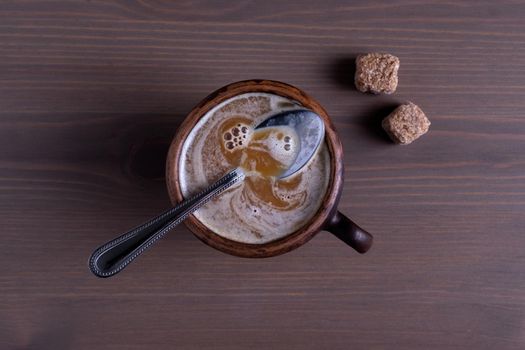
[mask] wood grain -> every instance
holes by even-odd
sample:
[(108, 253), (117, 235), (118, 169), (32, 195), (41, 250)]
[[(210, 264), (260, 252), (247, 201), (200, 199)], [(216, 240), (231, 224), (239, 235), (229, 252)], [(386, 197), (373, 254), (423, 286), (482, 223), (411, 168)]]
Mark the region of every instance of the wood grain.
[[(162, 1), (26, 1), (0, 1), (0, 220), (3, 243), (0, 247), (0, 344), (2, 349), (248, 349), (523, 349), (525, 345), (525, 117), (525, 3), (520, 1), (441, 2), (437, 1), (266, 1), (262, 2)], [(331, 116), (344, 146), (345, 184), (339, 209), (375, 235), (374, 247), (365, 256), (358, 255), (330, 234), (319, 234), (304, 247), (272, 259), (250, 260), (225, 255), (204, 245), (181, 226), (118, 277), (100, 281), (87, 270), (87, 258), (95, 246), (154, 215), (170, 204), (163, 180), (164, 158), (174, 132), (191, 108), (213, 90), (228, 83), (251, 78), (275, 79), (297, 86), (319, 101)], [(359, 52), (386, 51), (401, 57), (399, 88), (392, 96), (367, 96), (353, 89), (353, 60)], [(409, 100), (419, 105), (432, 122), (429, 134), (407, 147), (391, 145), (380, 128), (380, 120), (399, 103)]]

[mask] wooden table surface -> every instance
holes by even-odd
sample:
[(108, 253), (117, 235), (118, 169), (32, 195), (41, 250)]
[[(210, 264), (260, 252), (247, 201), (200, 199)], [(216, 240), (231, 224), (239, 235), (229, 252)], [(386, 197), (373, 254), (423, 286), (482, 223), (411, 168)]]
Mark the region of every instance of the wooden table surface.
[[(0, 1), (0, 251), (0, 349), (525, 349), (525, 3), (516, 1), (441, 2), (437, 1), (136, 1)], [(87, 269), (87, 260), (94, 247), (170, 206), (163, 178), (165, 152), (174, 132), (191, 108), (213, 90), (228, 83), (251, 78), (275, 79), (300, 87), (323, 104), (331, 116), (343, 141), (346, 178), (340, 209), (375, 235), (375, 245), (366, 255), (359, 255), (325, 231), (301, 248), (276, 258), (254, 260), (231, 257), (203, 244), (181, 225), (121, 274), (111, 279), (97, 279)], [(400, 80), (397, 92), (389, 97), (360, 94), (353, 86), (354, 59), (358, 52), (389, 52), (401, 57)], [(431, 132), (410, 146), (397, 146), (387, 141), (379, 122), (399, 103), (409, 100), (419, 104), (432, 122)]]

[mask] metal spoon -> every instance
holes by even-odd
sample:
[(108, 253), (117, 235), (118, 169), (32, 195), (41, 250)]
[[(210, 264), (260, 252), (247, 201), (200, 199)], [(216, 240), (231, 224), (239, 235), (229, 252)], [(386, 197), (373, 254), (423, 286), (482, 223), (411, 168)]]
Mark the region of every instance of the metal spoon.
[[(112, 276), (124, 269), (132, 261), (173, 228), (183, 221), (190, 214), (216, 196), (236, 183), (243, 180), (245, 175), (241, 168), (236, 168), (229, 172), (220, 179), (204, 190), (190, 198), (185, 200), (146, 223), (106, 243), (95, 250), (89, 260), (89, 268), (96, 276), (104, 278)], [(292, 175), (302, 168), (312, 157), (316, 152), (324, 137), (324, 124), (321, 118), (310, 110), (301, 109), (282, 112), (263, 121), (254, 129), (259, 129), (267, 127), (284, 126), (292, 127), (296, 131), (299, 142), (297, 155), (292, 165), (277, 177), (284, 178)]]

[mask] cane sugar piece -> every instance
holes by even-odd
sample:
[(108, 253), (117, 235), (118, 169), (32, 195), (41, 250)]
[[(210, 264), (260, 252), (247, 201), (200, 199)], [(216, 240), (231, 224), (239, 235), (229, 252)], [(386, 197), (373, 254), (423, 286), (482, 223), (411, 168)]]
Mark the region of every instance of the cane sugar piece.
[(409, 144), (427, 132), (431, 123), (422, 110), (418, 106), (411, 102), (399, 106), (382, 121), (382, 127), (394, 142), (400, 144)]
[(370, 92), (376, 94), (384, 93), (385, 94), (390, 94), (396, 91), (398, 80), (398, 71), (400, 64), (399, 59), (395, 56), (384, 53), (368, 53), (370, 54), (360, 55), (356, 58), (356, 63), (355, 84), (357, 89), (362, 92)]

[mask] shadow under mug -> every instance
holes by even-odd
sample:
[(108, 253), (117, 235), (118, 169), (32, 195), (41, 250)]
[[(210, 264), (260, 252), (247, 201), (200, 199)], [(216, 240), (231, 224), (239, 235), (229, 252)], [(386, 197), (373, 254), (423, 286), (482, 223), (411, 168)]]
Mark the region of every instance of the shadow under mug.
[(190, 215), (185, 221), (186, 226), (201, 240), (210, 246), (226, 253), (238, 256), (254, 258), (269, 257), (285, 253), (301, 246), (322, 230), (329, 231), (360, 253), (364, 253), (370, 249), (374, 238), (337, 210), (338, 202), (342, 192), (344, 180), (343, 150), (340, 140), (328, 115), (319, 103), (298, 88), (281, 82), (266, 80), (248, 80), (230, 84), (217, 90), (208, 96), (194, 108), (180, 126), (170, 146), (166, 164), (166, 180), (170, 199), (174, 205), (184, 200), (181, 190), (179, 180), (179, 161), (184, 143), (189, 134), (197, 123), (206, 113), (219, 104), (235, 96), (247, 93), (261, 92), (279, 95), (297, 102), (318, 114), (324, 121), (326, 130), (325, 139), (330, 155), (331, 169), (330, 178), (327, 191), (320, 207), (315, 215), (298, 230), (280, 239), (262, 244), (251, 244), (234, 241), (223, 237), (215, 233), (198, 220), (194, 215)]

